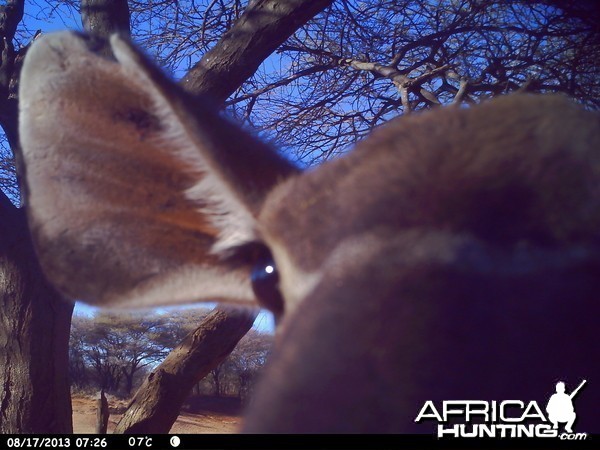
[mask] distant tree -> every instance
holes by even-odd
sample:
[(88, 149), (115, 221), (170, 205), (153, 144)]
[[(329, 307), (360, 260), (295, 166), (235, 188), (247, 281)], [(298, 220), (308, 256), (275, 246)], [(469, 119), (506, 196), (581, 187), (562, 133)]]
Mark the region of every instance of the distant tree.
[(78, 353), (83, 356), (86, 365), (95, 371), (100, 387), (112, 392), (116, 392), (122, 387), (124, 394), (129, 395), (132, 389), (134, 376), (140, 369), (156, 363), (161, 360), (176, 343), (171, 341), (166, 324), (168, 319), (161, 316), (142, 316), (133, 314), (119, 315), (104, 313), (93, 318), (75, 317), (71, 335), (73, 340), (71, 346), (78, 347)]
[[(204, 377), (232, 351), (235, 345), (251, 327), (256, 315), (256, 310), (243, 308), (225, 311), (219, 307), (209, 313), (199, 326), (185, 337), (181, 343), (157, 366), (150, 373), (136, 393), (127, 410), (115, 428), (115, 433), (167, 433), (177, 418), (181, 407), (195, 384)], [(227, 321), (223, 322), (223, 317), (228, 317)], [(224, 332), (228, 339), (223, 339)]]
[[(210, 312), (204, 309), (186, 309), (184, 310), (140, 315), (135, 313), (117, 315), (105, 313), (101, 313), (94, 316), (75, 315), (72, 320), (70, 339), (70, 370), (72, 385), (78, 388), (94, 391), (104, 388), (115, 393), (120, 392), (125, 395), (129, 395), (135, 386), (134, 380), (150, 373), (165, 356), (178, 345), (186, 336), (195, 331)], [(250, 385), (264, 364), (272, 344), (272, 335), (250, 330), (242, 339), (228, 357), (209, 372), (212, 389), (215, 395), (231, 395), (246, 396)]]
[(273, 335), (252, 329), (243, 337), (227, 358), (210, 372), (209, 376), (197, 384), (195, 394), (199, 395), (234, 396), (244, 400), (250, 396), (254, 384), (257, 380), (264, 365), (265, 365), (273, 344)]
[[(84, 316), (78, 315), (73, 315), (70, 332), (69, 353), (69, 371), (71, 386), (81, 389), (90, 387), (92, 382), (92, 371), (90, 367), (86, 353), (88, 346), (86, 342), (87, 335), (91, 326), (90, 319)], [(94, 384), (94, 388), (99, 387)]]
[(273, 335), (262, 333), (251, 329), (244, 337), (223, 363), (224, 369), (235, 376), (237, 383), (237, 396), (243, 400), (249, 397), (253, 385), (257, 379), (271, 351), (273, 343)]
[(103, 388), (112, 393), (122, 392), (126, 397), (131, 394), (136, 376), (143, 370), (148, 370), (157, 364), (194, 328), (198, 325), (207, 314), (207, 310), (188, 310), (171, 314), (128, 314), (100, 313), (92, 317), (77, 315), (73, 317), (71, 330), (70, 353), (70, 371), (73, 384), (79, 387)]
[(223, 389), (221, 381), (223, 372), (223, 364), (219, 364), (210, 371), (210, 375), (212, 379), (212, 383), (214, 387), (214, 394), (219, 398), (223, 393)]

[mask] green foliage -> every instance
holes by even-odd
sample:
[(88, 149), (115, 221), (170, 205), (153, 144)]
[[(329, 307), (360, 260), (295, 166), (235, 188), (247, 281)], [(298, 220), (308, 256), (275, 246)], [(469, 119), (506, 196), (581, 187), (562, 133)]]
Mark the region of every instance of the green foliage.
[[(103, 387), (109, 392), (129, 396), (147, 372), (162, 361), (170, 351), (178, 345), (186, 335), (199, 326), (208, 311), (203, 309), (185, 309), (185, 310), (145, 314), (103, 312), (91, 317), (80, 315), (75, 315), (72, 322), (70, 348), (70, 372), (73, 386), (81, 390), (97, 390)], [(272, 344), (272, 336), (251, 330), (240, 342), (236, 348), (213, 372), (208, 382), (211, 393), (241, 396), (246, 396), (256, 375), (264, 364)]]
[(80, 387), (92, 384), (115, 393), (119, 391), (130, 395), (134, 382), (134, 377), (142, 371), (159, 363), (183, 338), (186, 334), (194, 328), (194, 324), (199, 324), (206, 312), (205, 310), (187, 310), (178, 313), (172, 312), (161, 314), (120, 313), (102, 312), (92, 317), (74, 316), (71, 329), (70, 356), (71, 373), (73, 384)]

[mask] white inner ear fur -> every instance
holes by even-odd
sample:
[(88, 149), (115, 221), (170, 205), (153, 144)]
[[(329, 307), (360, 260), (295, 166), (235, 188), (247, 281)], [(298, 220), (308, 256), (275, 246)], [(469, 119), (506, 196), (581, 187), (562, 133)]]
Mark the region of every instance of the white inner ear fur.
[[(126, 297), (118, 299), (113, 303), (105, 306), (120, 308), (150, 307), (157, 305), (193, 304), (200, 294), (203, 299), (216, 302), (234, 303), (244, 305), (256, 305), (255, 300), (249, 296), (252, 292), (249, 278), (241, 276), (238, 272), (227, 272), (209, 267), (199, 266), (186, 266), (166, 277), (156, 277), (152, 282), (130, 291)], [(200, 286), (201, 292), (197, 292)]]

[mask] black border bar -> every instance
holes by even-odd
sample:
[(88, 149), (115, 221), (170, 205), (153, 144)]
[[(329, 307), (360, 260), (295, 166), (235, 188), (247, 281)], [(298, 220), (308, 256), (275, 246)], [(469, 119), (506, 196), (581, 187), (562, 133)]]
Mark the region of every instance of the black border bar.
[[(525, 449), (569, 448), (574, 449), (598, 448), (600, 441), (600, 434), (587, 434), (586, 439), (574, 441), (561, 440), (557, 438), (504, 438), (500, 439), (484, 438), (473, 439), (444, 437), (440, 438), (430, 435), (291, 435), (192, 434), (119, 435), (73, 434), (75, 435), (0, 435), (0, 449), (32, 449), (37, 448), (70, 450), (75, 449), (135, 450), (152, 449), (164, 450), (169, 449), (236, 450), (333, 450), (337, 449), (352, 450), (395, 450), (399, 448), (490, 449), (498, 448)], [(170, 443), (175, 435), (180, 441), (176, 447)]]

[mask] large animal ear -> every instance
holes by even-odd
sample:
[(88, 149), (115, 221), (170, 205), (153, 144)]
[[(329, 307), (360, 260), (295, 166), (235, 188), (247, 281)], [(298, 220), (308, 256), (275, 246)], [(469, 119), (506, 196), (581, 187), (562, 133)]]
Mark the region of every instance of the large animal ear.
[(206, 300), (242, 302), (254, 301), (245, 261), (227, 259), (222, 255), (256, 240), (255, 219), (265, 196), (276, 184), (297, 170), (270, 149), (218, 115), (217, 109), (187, 96), (127, 42), (116, 36), (110, 40), (116, 61), (103, 58), (91, 52), (92, 42), (82, 36), (65, 32), (46, 36), (34, 43), (25, 59), (20, 82), (20, 137), (23, 155), (26, 202), (31, 232), (40, 261), (48, 278), (68, 297), (96, 304), (120, 306), (145, 306)]

